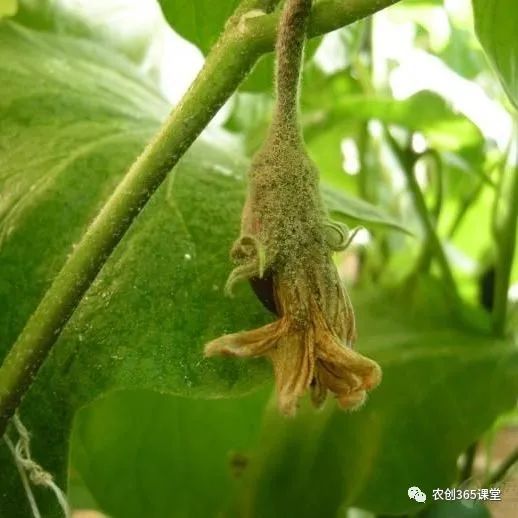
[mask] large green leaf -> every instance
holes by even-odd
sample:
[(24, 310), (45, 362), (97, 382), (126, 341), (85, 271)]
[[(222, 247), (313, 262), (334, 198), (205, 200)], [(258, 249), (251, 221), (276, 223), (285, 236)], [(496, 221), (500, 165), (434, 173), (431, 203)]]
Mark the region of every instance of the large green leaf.
[[(246, 286), (242, 286), (233, 302), (223, 297), (222, 288), (230, 267), (227, 251), (238, 230), (244, 188), (241, 175), (246, 163), (230, 148), (218, 145), (218, 135), (212, 135), (213, 145), (200, 141), (177, 168), (173, 178), (158, 191), (112, 256), (64, 332), (22, 407), (22, 415), (33, 434), (35, 457), (63, 483), (69, 427), (75, 409), (110, 389), (145, 387), (182, 394), (226, 395), (246, 391), (264, 378), (264, 364), (202, 359), (203, 342), (238, 326), (249, 328), (264, 322), (266, 314)], [(13, 23), (1, 22), (0, 27), (0, 220), (0, 355), (4, 356), (73, 247), (170, 107), (123, 56), (88, 41), (33, 31)], [(0, 448), (1, 465), (11, 467), (0, 471), (0, 506), (10, 517), (27, 516), (18, 475), (3, 444)], [(47, 496), (41, 489), (38, 498)]]
[(518, 107), (518, 40), (516, 36), (518, 29), (518, 13), (515, 0), (472, 0), (475, 19), (475, 28), (481, 43), (493, 64), (511, 101)]
[(423, 300), (409, 295), (383, 293), (375, 296), (352, 293), (359, 319), (360, 347), (382, 363), (384, 382), (372, 394), (364, 410), (349, 414), (339, 411), (331, 400), (321, 412), (304, 406), (296, 420), (281, 419), (271, 404), (265, 420), (260, 409), (269, 394), (264, 391), (235, 400), (199, 400), (137, 392), (114, 394), (85, 408), (78, 416), (72, 441), (72, 462), (103, 510), (115, 517), (137, 518), (145, 508), (149, 518), (213, 516), (234, 507), (250, 517), (288, 516), (336, 516), (337, 509), (344, 504), (389, 514), (416, 511), (419, 506), (408, 499), (407, 488), (416, 484), (431, 496), (433, 488), (454, 486), (457, 456), (478, 436), (490, 427), (496, 415), (512, 407), (518, 392), (518, 349), (456, 325), (444, 308), (434, 306), (443, 296), (429, 286), (423, 296), (431, 305), (423, 306)]
[(209, 400), (186, 398), (143, 391), (127, 391), (112, 393), (81, 410), (77, 416), (71, 441), (71, 462), (95, 497), (102, 510), (114, 517), (135, 518), (183, 518), (217, 516), (218, 512), (230, 510), (250, 459), (251, 451), (258, 438), (263, 408), (270, 389), (241, 398)]
[(47, 32), (95, 40), (121, 52), (129, 59), (144, 66), (148, 73), (158, 73), (159, 56), (156, 52), (149, 54), (152, 39), (161, 28), (166, 26), (158, 6), (153, 0), (140, 0), (137, 5), (128, 5), (127, 0), (91, 0), (87, 2), (80, 2), (76, 0), (19, 0), (19, 7), (14, 20), (28, 27)]
[(320, 414), (307, 407), (293, 420), (283, 420), (273, 413), (266, 420), (258, 452), (258, 464), (251, 469), (251, 507), (255, 516), (336, 516), (337, 509), (343, 504), (383, 514), (396, 514), (414, 512), (423, 506), (409, 500), (407, 493), (408, 487), (417, 485), (430, 496), (435, 487), (453, 487), (456, 477), (456, 462), (460, 453), (493, 423), (495, 414), (514, 407), (518, 390), (518, 348), (454, 325), (442, 309), (432, 306), (442, 298), (427, 291), (428, 310), (412, 297), (402, 303), (399, 296), (356, 299), (361, 347), (380, 362), (384, 373), (382, 384), (371, 395), (363, 411), (346, 414), (328, 406)]

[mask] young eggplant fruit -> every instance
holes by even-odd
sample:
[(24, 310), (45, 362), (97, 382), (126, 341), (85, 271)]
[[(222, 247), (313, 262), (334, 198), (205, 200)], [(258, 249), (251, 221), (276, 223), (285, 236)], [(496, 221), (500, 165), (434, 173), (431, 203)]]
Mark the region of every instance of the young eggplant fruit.
[(267, 305), (277, 313), (279, 319), (261, 328), (223, 336), (205, 345), (205, 356), (230, 355), (240, 357), (266, 356), (272, 363), (276, 381), (278, 407), (285, 415), (294, 415), (299, 399), (308, 389), (315, 406), (322, 405), (329, 391), (334, 394), (340, 406), (345, 409), (357, 408), (364, 402), (367, 392), (377, 386), (381, 379), (381, 370), (377, 363), (351, 349), (356, 338), (355, 318), (352, 306), (332, 259), (333, 252), (348, 246), (347, 232), (339, 225), (329, 220), (323, 205), (319, 189), (319, 172), (307, 154), (298, 120), (298, 91), (306, 27), (311, 8), (311, 0), (287, 0), (281, 16), (276, 48), (276, 104), (270, 129), (263, 145), (253, 158), (248, 180), (248, 192), (242, 215), (241, 234), (231, 249), (231, 257), (237, 265), (228, 278), (226, 289), (229, 293), (238, 280), (251, 280), (256, 291), (267, 287), (274, 292)]

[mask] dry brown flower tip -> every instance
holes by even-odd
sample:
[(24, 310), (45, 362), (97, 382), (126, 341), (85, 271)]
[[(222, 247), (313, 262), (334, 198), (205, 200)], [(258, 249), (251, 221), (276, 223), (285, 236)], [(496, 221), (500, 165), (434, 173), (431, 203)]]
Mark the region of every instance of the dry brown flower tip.
[(324, 401), (329, 390), (335, 395), (340, 406), (345, 409), (357, 408), (364, 402), (367, 391), (377, 386), (381, 378), (381, 371), (378, 364), (350, 348), (355, 338), (354, 314), (348, 297), (343, 288), (333, 263), (329, 258), (324, 264), (324, 268), (312, 268), (310, 263), (301, 260), (299, 269), (291, 275), (273, 274), (276, 306), (280, 316), (279, 320), (254, 330), (226, 335), (207, 344), (205, 350), (207, 356), (223, 354), (241, 357), (266, 356), (272, 363), (275, 374), (279, 408), (285, 415), (294, 415), (298, 400), (308, 388), (315, 406), (320, 406)]

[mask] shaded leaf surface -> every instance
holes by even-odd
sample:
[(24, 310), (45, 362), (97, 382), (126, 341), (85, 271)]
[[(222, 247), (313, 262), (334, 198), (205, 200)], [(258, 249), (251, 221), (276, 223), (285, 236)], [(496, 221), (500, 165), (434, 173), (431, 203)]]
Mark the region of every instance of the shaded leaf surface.
[(251, 477), (254, 482), (252, 507), (256, 516), (334, 516), (341, 503), (379, 513), (399, 514), (417, 511), (422, 506), (408, 499), (407, 489), (416, 484), (429, 495), (435, 487), (451, 487), (455, 480), (457, 456), (494, 421), (494, 415), (514, 406), (518, 389), (518, 348), (455, 326), (445, 312), (429, 309), (427, 314), (418, 308), (412, 296), (404, 302), (398, 296), (361, 299), (353, 295), (359, 319), (360, 343), (364, 352), (380, 361), (384, 374), (382, 384), (371, 395), (363, 410), (347, 414), (328, 407), (319, 415), (306, 407), (295, 420), (285, 421), (273, 413), (266, 422), (260, 446), (260, 463)]
[[(146, 504), (149, 516), (199, 516), (200, 509), (212, 516), (232, 508), (247, 516), (334, 516), (343, 504), (383, 513), (409, 513), (423, 507), (408, 500), (407, 488), (415, 484), (431, 495), (433, 488), (453, 486), (458, 455), (493, 422), (495, 414), (512, 408), (518, 391), (518, 349), (459, 327), (441, 308), (424, 313), (418, 299), (394, 293), (374, 296), (352, 292), (359, 320), (360, 348), (382, 363), (384, 382), (372, 394), (364, 409), (344, 414), (330, 400), (321, 412), (304, 405), (296, 419), (281, 418), (271, 404), (264, 417), (260, 410), (268, 395), (265, 390), (236, 400), (211, 401), (133, 392), (114, 394), (89, 406), (77, 416), (71, 459), (105, 510), (115, 517), (136, 518)], [(233, 480), (230, 459), (240, 459), (239, 476)], [(433, 300), (441, 300), (440, 292), (432, 294)], [(176, 510), (166, 513), (168, 504)]]
[[(238, 229), (243, 194), (242, 163), (231, 151), (199, 141), (196, 149), (177, 167), (174, 178), (155, 195), (105, 267), (61, 337), (21, 410), (34, 437), (34, 456), (63, 482), (69, 424), (75, 409), (111, 388), (143, 386), (174, 393), (215, 395), (246, 390), (264, 377), (264, 365), (220, 360), (204, 361), (201, 354), (204, 341), (236, 327), (254, 327), (267, 317), (249, 290), (244, 285), (234, 302), (222, 297), (222, 286), (229, 270), (228, 249)], [(123, 57), (83, 40), (35, 32), (9, 22), (0, 24), (0, 164), (0, 272), (0, 345), (4, 355), (81, 235), (170, 107)], [(0, 495), (0, 508), (9, 510), (11, 517), (26, 516), (15, 468), (0, 472)], [(6, 448), (1, 446), (2, 465), (11, 465)]]
[(230, 510), (243, 479), (243, 473), (249, 468), (251, 449), (257, 440), (263, 408), (269, 391), (262, 391), (242, 398), (210, 400), (185, 398), (144, 391), (126, 391), (113, 393), (81, 410), (77, 417), (72, 437), (72, 463), (95, 495), (101, 508), (112, 516), (172, 518), (214, 516), (220, 511)]

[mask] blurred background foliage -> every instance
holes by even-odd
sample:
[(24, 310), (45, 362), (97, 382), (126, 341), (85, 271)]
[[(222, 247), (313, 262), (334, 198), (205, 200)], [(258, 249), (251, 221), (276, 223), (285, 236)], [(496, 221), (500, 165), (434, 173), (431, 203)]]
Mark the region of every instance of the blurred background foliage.
[[(243, 285), (235, 301), (224, 299), (221, 288), (230, 267), (226, 253), (238, 229), (247, 162), (263, 140), (273, 108), (272, 56), (264, 56), (144, 210), (107, 263), (64, 332), (20, 411), (31, 432), (35, 458), (63, 484), (69, 479), (72, 507), (94, 509), (116, 518), (238, 516), (350, 517), (379, 515), (488, 516), (487, 507), (471, 503), (432, 503), (432, 488), (487, 487), (500, 460), (490, 454), (500, 429), (512, 430), (516, 447), (518, 378), (518, 261), (514, 260), (518, 195), (516, 134), (513, 129), (518, 93), (518, 46), (514, 38), (518, 18), (511, 0), (404, 0), (378, 14), (309, 42), (302, 82), (301, 113), (305, 141), (321, 172), (323, 196), (333, 216), (362, 229), (337, 263), (351, 291), (359, 322), (359, 348), (381, 363), (385, 379), (362, 410), (348, 415), (336, 410), (331, 402), (319, 413), (303, 405), (297, 419), (281, 420), (271, 403), (271, 375), (265, 363), (202, 359), (202, 343), (224, 332), (246, 328), (271, 318)], [(0, 0), (0, 295), (0, 348), (5, 355), (70, 250), (137, 154), (198, 71), (237, 0), (171, 0), (131, 2), (124, 0)], [(0, 448), (0, 516), (27, 517), (29, 512), (18, 473), (4, 444)], [(34, 489), (44, 517), (61, 516), (53, 498), (42, 489)], [(426, 505), (408, 500), (407, 489), (416, 484), (429, 495)]]

